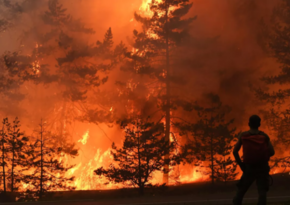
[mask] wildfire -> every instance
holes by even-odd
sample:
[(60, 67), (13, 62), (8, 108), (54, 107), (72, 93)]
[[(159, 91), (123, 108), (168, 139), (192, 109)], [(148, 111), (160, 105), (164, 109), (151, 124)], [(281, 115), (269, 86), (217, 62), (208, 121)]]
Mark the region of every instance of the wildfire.
[[(35, 74), (39, 74), (40, 72), (40, 61), (39, 60), (35, 60), (32, 64), (32, 68), (35, 73)], [(35, 49), (39, 49), (37, 48), (42, 47), (41, 43), (40, 45), (37, 43), (36, 42)]]
[(99, 167), (108, 167), (113, 160), (111, 154), (110, 155), (111, 150), (109, 149), (102, 153), (101, 149), (97, 149), (95, 156), (91, 157), (93, 158), (88, 161), (88, 163), (79, 162), (79, 164), (68, 172), (66, 176), (76, 176), (76, 178), (74, 182), (74, 186), (75, 186), (77, 190), (86, 190), (105, 189), (120, 188), (124, 186), (120, 184), (114, 184), (101, 177), (96, 177), (93, 171)]
[(87, 131), (82, 137), (80, 140), (77, 141), (80, 142), (84, 145), (86, 144), (89, 137), (89, 130), (87, 130)]
[[(75, 176), (74, 184), (77, 190), (85, 190), (104, 189), (121, 188), (125, 186), (122, 184), (118, 184), (116, 185), (112, 183), (107, 181), (103, 178), (95, 177), (94, 170), (100, 167), (107, 167), (114, 161), (110, 153), (112, 149), (103, 149), (104, 153), (100, 148), (95, 149), (93, 154), (89, 156), (82, 155), (78, 158), (77, 165), (73, 168), (68, 171), (67, 176)], [(209, 177), (203, 175), (201, 167), (193, 167), (190, 165), (185, 166), (181, 165), (177, 168), (178, 170), (179, 179), (181, 183), (187, 183), (199, 181), (204, 181), (209, 179)], [(139, 8), (139, 12), (146, 17), (152, 17), (153, 13), (150, 9), (150, 5), (154, 0), (143, 0), (142, 4)], [(91, 146), (88, 142), (90, 131), (88, 128), (87, 130), (77, 142), (79, 142), (87, 146)], [(156, 172), (151, 182), (154, 184), (162, 183), (163, 173), (159, 172)], [(36, 60), (33, 64), (33, 69), (37, 75), (40, 71), (40, 62)], [(127, 85), (127, 89), (134, 90), (138, 85), (130, 80)], [(153, 38), (158, 38), (157, 34), (152, 34), (150, 30), (147, 30), (148, 34)], [(175, 141), (179, 141), (171, 133), (170, 138), (171, 142)], [(272, 170), (273, 174), (281, 172), (283, 170), (276, 170)], [(139, 49), (133, 48), (133, 53), (137, 53)], [(43, 45), (36, 44), (35, 48), (37, 49)], [(155, 0), (156, 3), (161, 3), (163, 0)], [(23, 184), (24, 189), (30, 185), (28, 184)], [(164, 77), (166, 76), (165, 70), (161, 75)], [(110, 109), (106, 108), (111, 112), (113, 112), (113, 106)], [(148, 99), (154, 91), (152, 88), (152, 92), (147, 97)], [(171, 11), (177, 8), (170, 8), (170, 12)], [(89, 159), (86, 161), (82, 160), (85, 158)], [(135, 112), (134, 111), (132, 106), (131, 112)], [(176, 150), (177, 154), (181, 150)], [(69, 159), (63, 159), (67, 162)], [(129, 21), (133, 22), (134, 18)], [(136, 72), (138, 72), (138, 68), (136, 68)], [(142, 56), (142, 53), (139, 54)], [(122, 94), (120, 91), (120, 95)]]
[[(153, 13), (150, 9), (150, 5), (152, 2), (152, 0), (143, 0), (143, 2), (139, 9), (140, 12), (144, 15), (149, 17), (153, 16)], [(155, 2), (159, 3), (163, 1), (161, 0), (155, 0)]]

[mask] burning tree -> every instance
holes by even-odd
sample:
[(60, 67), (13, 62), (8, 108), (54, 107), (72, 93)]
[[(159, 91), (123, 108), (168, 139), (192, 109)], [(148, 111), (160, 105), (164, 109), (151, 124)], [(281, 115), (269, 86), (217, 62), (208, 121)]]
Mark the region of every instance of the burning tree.
[(236, 169), (237, 166), (232, 159), (230, 155), (232, 150), (232, 144), (235, 138), (234, 134), (235, 130), (230, 128), (233, 122), (233, 120), (226, 121), (226, 116), (230, 111), (229, 107), (223, 105), (218, 95), (210, 93), (206, 95), (206, 99), (202, 102), (203, 106), (196, 103), (194, 109), (197, 113), (197, 118), (195, 123), (189, 123), (185, 125), (177, 124), (180, 127), (181, 135), (187, 135), (187, 144), (183, 148), (183, 154), (190, 163), (194, 162), (198, 164), (203, 161), (206, 165), (200, 167), (207, 167), (210, 171), (202, 171), (206, 174), (209, 174), (214, 185), (215, 179), (227, 182), (226, 181), (234, 179), (237, 174)]
[[(192, 5), (188, 0), (153, 0), (150, 4), (147, 13), (143, 15), (135, 13), (135, 19), (142, 24), (143, 30), (139, 32), (135, 29), (134, 36), (133, 52), (127, 54), (128, 60), (122, 68), (125, 71), (135, 74), (134, 79), (129, 81), (131, 85), (134, 84), (139, 85), (143, 81), (136, 81), (141, 79), (135, 76), (138, 75), (145, 78), (147, 75), (148, 79), (143, 79), (144, 85), (142, 85), (148, 89), (146, 96), (150, 96), (153, 101), (158, 102), (151, 105), (159, 107), (150, 109), (153, 110), (152, 115), (161, 111), (164, 116), (165, 122), (165, 138), (169, 144), (171, 134), (173, 131), (171, 127), (173, 111), (180, 105), (180, 93), (183, 93), (184, 79), (180, 76), (179, 67), (172, 62), (177, 62), (173, 55), (181, 52), (182, 48), (186, 43), (189, 38), (189, 28), (195, 17), (186, 19), (184, 18), (188, 13)], [(164, 182), (168, 184), (168, 174), (164, 174)], [(165, 169), (169, 170), (169, 164), (166, 164)], [(165, 157), (169, 159), (169, 153), (166, 153)]]
[(13, 26), (15, 21), (17, 21), (18, 14), (22, 14), (22, 10), (19, 4), (19, 2), (11, 2), (11, 0), (6, 0), (4, 1), (0, 1), (0, 33), (3, 32), (4, 32)]
[[(74, 167), (71, 165), (67, 165), (65, 161), (66, 154), (62, 148), (57, 146), (57, 135), (53, 135), (49, 132), (45, 130), (45, 123), (42, 121), (40, 122), (38, 136), (33, 144), (30, 145), (31, 150), (31, 154), (28, 160), (30, 165), (31, 165), (30, 174), (26, 175), (24, 182), (29, 185), (28, 193), (29, 192), (37, 190), (35, 197), (41, 199), (44, 193), (51, 190), (72, 190), (75, 188), (70, 184), (74, 179), (74, 177), (68, 178), (64, 176), (67, 171)], [(73, 157), (77, 155), (77, 152), (72, 152), (69, 154)]]
[(8, 149), (10, 157), (9, 156), (10, 166), (8, 178), (8, 179), (11, 185), (10, 189), (11, 191), (12, 192), (19, 189), (20, 184), (23, 180), (24, 174), (22, 173), (23, 169), (27, 168), (27, 162), (26, 157), (27, 159), (27, 155), (26, 150), (27, 152), (29, 138), (25, 136), (24, 137), (24, 133), (20, 131), (20, 122), (17, 117), (11, 126), (9, 123), (8, 133), (9, 137), (8, 144)]
[(8, 162), (9, 158), (8, 152), (9, 152), (7, 145), (9, 138), (7, 129), (8, 123), (8, 118), (4, 118), (2, 122), (1, 139), (1, 162), (2, 172), (1, 176), (3, 180), (3, 190), (5, 194), (6, 192), (6, 178), (7, 170), (6, 172), (5, 168), (8, 167), (9, 161)]
[[(96, 105), (94, 98), (89, 97), (96, 95), (98, 88), (103, 85), (108, 81), (108, 74), (117, 64), (123, 52), (124, 46), (122, 43), (114, 48), (112, 38), (112, 30), (109, 28), (103, 41), (88, 42), (88, 37), (94, 34), (94, 30), (85, 26), (81, 20), (73, 18), (58, 0), (47, 0), (48, 7), (45, 11), (41, 9), (32, 12), (24, 10), (27, 15), (35, 19), (35, 23), (22, 34), (21, 41), (24, 49), (17, 52), (6, 52), (4, 59), (7, 73), (14, 78), (20, 78), (19, 82), (26, 85), (28, 89), (36, 89), (37, 95), (28, 95), (27, 98), (38, 104), (33, 105), (42, 116), (50, 116), (51, 128), (57, 129), (60, 136), (65, 136), (69, 125), (73, 120), (80, 119), (94, 121), (91, 116), (100, 115), (106, 111), (108, 115), (110, 110)], [(99, 116), (99, 120), (105, 119)], [(93, 109), (95, 115), (91, 114)]]
[(3, 191), (1, 195), (1, 200), (6, 201), (11, 201), (6, 194), (7, 189), (12, 192), (16, 190), (20, 187), (21, 182), (23, 181), (24, 175), (22, 172), (25, 168), (27, 164), (26, 163), (26, 153), (25, 147), (27, 146), (28, 138), (23, 135), (25, 134), (20, 131), (20, 126), (18, 118), (15, 119), (12, 124), (9, 123), (8, 118), (4, 118), (2, 122), (1, 139), (1, 166), (2, 170), (1, 175), (1, 184), (3, 184)]
[(174, 141), (169, 143), (163, 138), (164, 128), (164, 124), (159, 122), (155, 123), (138, 118), (131, 120), (122, 122), (121, 126), (125, 131), (125, 139), (122, 148), (118, 149), (114, 143), (112, 145), (112, 155), (116, 164), (111, 164), (108, 169), (98, 168), (95, 172), (97, 175), (104, 176), (110, 180), (110, 182), (119, 183), (123, 183), (130, 186), (135, 186), (139, 187), (139, 192), (142, 196), (145, 187), (152, 185), (150, 181), (154, 172), (161, 171), (167, 172), (163, 165), (170, 163), (172, 165), (178, 161), (178, 157), (171, 155), (170, 158), (164, 158), (165, 153), (174, 149), (176, 145)]
[(262, 112), (269, 129), (276, 138), (272, 139), (275, 149), (283, 155), (282, 157), (275, 157), (272, 161), (274, 166), (281, 166), (285, 168), (289, 167), (289, 153), (285, 154), (285, 150), (289, 149), (290, 142), (289, 138), (290, 134), (289, 124), (290, 120), (289, 102), (290, 92), (289, 86), (290, 82), (290, 70), (289, 53), (290, 55), (289, 45), (290, 35), (288, 31), (290, 24), (289, 22), (290, 18), (290, 0), (284, 0), (279, 2), (278, 6), (274, 9), (272, 19), (271, 17), (270, 27), (264, 26), (261, 36), (264, 41), (262, 42), (263, 47), (271, 57), (273, 57), (279, 64), (280, 68), (279, 72), (272, 75), (264, 76), (261, 80), (267, 85), (262, 88), (254, 89), (257, 97), (263, 102), (268, 104)]

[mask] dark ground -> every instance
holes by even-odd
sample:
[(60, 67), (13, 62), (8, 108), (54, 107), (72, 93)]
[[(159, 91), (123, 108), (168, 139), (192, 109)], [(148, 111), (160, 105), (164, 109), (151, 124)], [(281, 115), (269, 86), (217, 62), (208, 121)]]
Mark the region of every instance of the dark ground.
[[(144, 196), (138, 198), (138, 191), (133, 189), (108, 190), (96, 191), (80, 191), (58, 192), (54, 192), (48, 193), (45, 199), (46, 201), (34, 203), (24, 203), (27, 204), (45, 204), (58, 205), (62, 204), (81, 205), (126, 205), (130, 204), (141, 205), (181, 205), (202, 204), (206, 205), (211, 204), (231, 204), (232, 198), (235, 194), (236, 189), (235, 182), (230, 182), (226, 184), (220, 183), (213, 186), (208, 182), (204, 182), (202, 183), (184, 184), (182, 185), (158, 188), (147, 189)], [(290, 202), (290, 176), (288, 172), (284, 174), (277, 174), (273, 176), (273, 184), (270, 188), (269, 195), (268, 193), (269, 204), (272, 204), (269, 202)], [(253, 203), (254, 205), (257, 200), (257, 193), (256, 186), (254, 183), (246, 195), (245, 202)], [(285, 203), (289, 205), (290, 203)]]

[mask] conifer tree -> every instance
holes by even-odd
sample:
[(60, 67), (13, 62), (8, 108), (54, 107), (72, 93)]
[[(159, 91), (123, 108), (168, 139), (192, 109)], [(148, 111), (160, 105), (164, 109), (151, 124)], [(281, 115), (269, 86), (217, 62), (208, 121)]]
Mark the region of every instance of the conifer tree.
[[(44, 87), (43, 98), (55, 99), (51, 104), (42, 103), (40, 110), (47, 110), (50, 114), (55, 107), (61, 108), (59, 113), (54, 114), (61, 118), (57, 120), (55, 116), (52, 117), (54, 125), (61, 135), (65, 134), (64, 124), (69, 125), (72, 120), (76, 118), (80, 118), (92, 122), (98, 117), (92, 120), (93, 116), (100, 116), (105, 110), (101, 106), (97, 107), (94, 100), (87, 97), (95, 95), (100, 87), (108, 81), (108, 74), (117, 64), (120, 60), (125, 48), (122, 42), (114, 48), (112, 29), (108, 29), (103, 41), (98, 41), (90, 42), (88, 37), (92, 36), (96, 32), (91, 28), (86, 27), (82, 21), (74, 18), (58, 0), (48, 0), (47, 8), (44, 12), (42, 9), (30, 13), (27, 10), (27, 15), (32, 16), (35, 20), (33, 25), (24, 32), (20, 39), (25, 48), (32, 48), (30, 53), (26, 55), (22, 52), (6, 52), (4, 59), (6, 70), (10, 76), (16, 78), (20, 77), (21, 84), (28, 82), (34, 82), (25, 86), (35, 86)], [(106, 121), (101, 116), (97, 120)], [(86, 107), (93, 107), (90, 111)], [(63, 100), (59, 102), (60, 97)], [(42, 114), (48, 115), (46, 112)], [(55, 96), (58, 96), (57, 101)]]
[[(60, 189), (65, 190), (72, 190), (75, 188), (70, 184), (74, 179), (74, 177), (65, 177), (65, 173), (74, 166), (65, 164), (65, 162), (60, 160), (64, 157), (64, 153), (61, 147), (56, 147), (54, 143), (51, 143), (51, 141), (55, 141), (56, 136), (51, 135), (50, 131), (45, 130), (45, 122), (41, 121), (38, 132), (38, 136), (35, 142), (31, 146), (31, 155), (28, 162), (32, 165), (32, 174), (27, 175), (25, 178), (25, 183), (29, 184), (32, 188), (28, 191), (37, 191), (37, 198), (42, 199), (44, 195), (47, 191), (58, 190)], [(73, 155), (76, 156), (77, 152)]]
[(12, 192), (19, 189), (19, 184), (22, 180), (24, 175), (22, 172), (24, 166), (27, 166), (26, 160), (27, 154), (26, 156), (25, 150), (27, 149), (29, 138), (25, 136), (24, 137), (24, 133), (20, 131), (20, 121), (16, 118), (15, 118), (8, 133), (9, 137), (8, 142), (8, 149), (10, 157), (10, 159), (9, 166), (10, 164), (8, 179), (11, 185), (10, 189), (11, 191)]
[[(174, 142), (167, 143), (163, 136), (164, 130), (164, 124), (159, 122), (155, 123), (139, 118), (137, 118), (121, 122), (121, 126), (125, 131), (125, 139), (122, 148), (118, 149), (114, 143), (112, 145), (112, 155), (116, 164), (116, 165), (111, 164), (109, 168), (105, 169), (102, 167), (95, 170), (95, 173), (100, 176), (105, 176), (110, 182), (119, 183), (136, 186), (139, 188), (139, 194), (144, 195), (144, 188), (151, 185), (152, 174), (157, 171), (168, 171), (164, 169), (164, 165), (168, 160), (163, 157), (167, 150), (173, 151), (176, 145)], [(171, 155), (170, 158), (170, 164), (179, 163), (179, 157)]]
[[(283, 0), (274, 8), (271, 20), (268, 24), (265, 24), (260, 35), (262, 38), (261, 44), (268, 54), (275, 59), (279, 67), (275, 68), (279, 73), (271, 75), (265, 75), (262, 79), (266, 86), (254, 89), (257, 97), (259, 99), (263, 102), (262, 113), (271, 133), (271, 140), (273, 142), (277, 155), (272, 158), (273, 166), (280, 166), (278, 165), (289, 166), (289, 156), (285, 156), (284, 150), (290, 146), (289, 138), (290, 134), (288, 127), (289, 117), (289, 103), (290, 91), (289, 87), (290, 81), (290, 62), (288, 57), (290, 53), (289, 46), (290, 35), (288, 31), (290, 24), (290, 0)], [(284, 157), (277, 157), (279, 152), (283, 153)]]
[(219, 142), (217, 145), (217, 154), (214, 158), (214, 164), (217, 164), (214, 167), (215, 180), (220, 181), (226, 183), (229, 181), (233, 181), (235, 180), (238, 173), (237, 174), (236, 168), (237, 170), (237, 165), (231, 155), (233, 148), (233, 143), (236, 139), (236, 135), (234, 134), (235, 130), (234, 129), (230, 130), (229, 127), (231, 125), (231, 121), (230, 123), (223, 125), (218, 126), (216, 130), (220, 137), (219, 138)]
[(9, 163), (8, 160), (9, 159), (8, 152), (9, 152), (7, 144), (9, 139), (8, 132), (10, 128), (10, 125), (8, 121), (8, 118), (4, 118), (2, 122), (1, 139), (1, 162), (2, 174), (1, 174), (3, 181), (3, 188), (4, 194), (5, 194), (7, 190), (6, 183), (7, 170), (5, 169), (7, 168)]
[(180, 135), (187, 135), (187, 142), (183, 149), (183, 154), (189, 163), (195, 162), (199, 166), (201, 161), (205, 164), (200, 167), (206, 167), (207, 169), (203, 174), (209, 175), (213, 185), (216, 179), (226, 181), (235, 177), (236, 166), (230, 156), (233, 142), (235, 138), (235, 129), (230, 128), (234, 120), (228, 120), (227, 116), (231, 110), (228, 106), (224, 106), (220, 100), (219, 96), (211, 93), (205, 95), (206, 98), (195, 104), (194, 109), (197, 114), (195, 123), (182, 124), (178, 124), (181, 131)]
[[(175, 89), (184, 84), (184, 80), (180, 74), (179, 69), (181, 69), (172, 62), (175, 60), (172, 55), (177, 53), (176, 48), (180, 47), (188, 41), (189, 33), (189, 28), (195, 17), (186, 19), (185, 17), (188, 13), (193, 4), (186, 0), (164, 0), (160, 1), (152, 0), (149, 6), (149, 15), (144, 15), (135, 13), (135, 19), (142, 24), (143, 31), (134, 30), (134, 51), (127, 56), (129, 60), (122, 68), (125, 71), (140, 75), (140, 76), (149, 78), (145, 82), (150, 82), (156, 87), (149, 89), (147, 95), (154, 95), (157, 99), (158, 110), (164, 112), (166, 124), (165, 135), (165, 139), (169, 142), (170, 138), (172, 119), (172, 113), (181, 103), (176, 103), (183, 100), (179, 97), (182, 89)], [(168, 184), (168, 175), (164, 174), (164, 182)], [(153, 89), (155, 93), (151, 93)], [(168, 152), (165, 156), (169, 156)], [(168, 169), (168, 165), (166, 165), (166, 169)], [(157, 111), (155, 108), (155, 114)]]

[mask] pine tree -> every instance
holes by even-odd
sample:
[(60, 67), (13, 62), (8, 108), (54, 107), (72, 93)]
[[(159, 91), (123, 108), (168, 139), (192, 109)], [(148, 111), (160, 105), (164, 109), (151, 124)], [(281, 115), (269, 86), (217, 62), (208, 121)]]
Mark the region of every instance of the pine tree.
[(199, 166), (202, 161), (205, 165), (200, 166), (208, 168), (204, 172), (204, 174), (209, 175), (213, 185), (216, 179), (226, 181), (224, 180), (229, 180), (235, 177), (235, 172), (236, 166), (230, 156), (233, 141), (235, 137), (234, 133), (235, 129), (230, 128), (234, 120), (227, 120), (227, 114), (229, 114), (230, 110), (229, 106), (224, 106), (220, 100), (219, 96), (211, 93), (205, 95), (205, 99), (201, 100), (200, 102), (196, 102), (194, 109), (197, 114), (195, 123), (189, 123), (185, 125), (181, 124), (178, 125), (181, 131), (180, 135), (187, 135), (187, 142), (183, 149), (183, 157), (185, 157), (189, 163), (194, 163)]
[[(52, 111), (55, 107), (62, 112), (55, 114), (62, 119), (54, 120), (56, 116), (50, 117), (54, 119), (52, 123), (61, 122), (51, 127), (56, 127), (60, 133), (64, 133), (64, 124), (69, 125), (72, 120), (76, 118), (93, 121), (91, 111), (86, 108), (91, 107), (94, 114), (99, 116), (103, 112), (108, 111), (100, 106), (97, 107), (94, 100), (89, 97), (96, 95), (100, 86), (104, 84), (108, 81), (108, 74), (118, 63), (121, 59), (125, 49), (124, 44), (121, 43), (114, 48), (113, 45), (113, 36), (111, 28), (108, 30), (103, 41), (88, 42), (88, 37), (93, 35), (96, 32), (91, 28), (86, 27), (84, 23), (80, 20), (75, 19), (58, 0), (48, 0), (47, 9), (43, 13), (43, 9), (32, 12), (27, 11), (27, 15), (35, 19), (34, 23), (31, 28), (26, 28), (26, 30), (20, 38), (22, 44), (27, 48), (33, 48), (27, 56), (22, 52), (6, 52), (4, 59), (7, 73), (14, 78), (18, 78), (22, 85), (33, 86), (31, 89), (36, 89), (36, 87), (43, 87), (46, 92), (43, 92), (42, 98), (56, 99), (51, 96), (58, 96), (63, 100), (59, 104), (59, 97), (51, 103), (42, 103), (40, 107), (38, 104), (39, 113), (45, 110)], [(106, 120), (100, 116), (99, 120)], [(27, 96), (28, 99), (35, 96)], [(48, 115), (46, 112), (42, 115)], [(25, 82), (33, 82), (28, 84)]]
[(3, 189), (5, 195), (7, 189), (6, 184), (6, 176), (7, 172), (5, 168), (8, 167), (9, 162), (8, 161), (9, 158), (8, 153), (9, 151), (7, 147), (9, 136), (8, 137), (8, 132), (10, 128), (10, 125), (8, 121), (8, 118), (4, 118), (2, 122), (1, 139), (1, 164), (2, 170), (3, 188)]
[(13, 191), (18, 189), (19, 183), (22, 181), (23, 175), (21, 171), (23, 167), (26, 163), (25, 148), (23, 147), (27, 146), (28, 138), (29, 137), (24, 136), (24, 133), (20, 131), (20, 122), (17, 117), (11, 126), (8, 131), (8, 136), (9, 136), (7, 144), (10, 157), (9, 158), (9, 171), (8, 179), (11, 185), (10, 189), (12, 193)]
[(32, 189), (27, 191), (36, 190), (37, 192), (37, 196), (34, 196), (41, 200), (47, 191), (63, 189), (64, 190), (72, 190), (75, 188), (69, 184), (74, 180), (74, 177), (68, 178), (64, 176), (67, 171), (73, 167), (73, 165), (64, 164), (65, 162), (59, 160), (64, 157), (64, 153), (61, 147), (57, 147), (52, 143), (49, 142), (54, 140), (55, 137), (45, 130), (45, 123), (42, 121), (40, 122), (38, 136), (34, 144), (31, 145), (31, 155), (29, 161), (32, 167), (33, 174), (30, 174), (25, 177), (25, 183), (29, 184)]
[(11, 0), (1, 0), (0, 3), (0, 33), (9, 30), (14, 25), (17, 20), (18, 15), (22, 13), (22, 9), (18, 2), (11, 2)]
[(264, 106), (261, 112), (264, 116), (265, 122), (267, 123), (272, 139), (277, 154), (278, 152), (283, 153), (284, 157), (275, 157), (270, 159), (273, 161), (273, 166), (278, 166), (280, 164), (289, 166), (289, 156), (285, 156), (284, 151), (290, 144), (289, 138), (290, 130), (288, 129), (289, 115), (289, 111), (288, 106), (289, 104), (290, 90), (288, 86), (290, 83), (290, 70), (289, 53), (290, 55), (289, 45), (290, 35), (288, 31), (290, 24), (290, 0), (284, 0), (279, 2), (277, 7), (273, 10), (273, 14), (270, 22), (264, 25), (262, 32), (259, 36), (263, 37), (262, 45), (266, 52), (277, 61), (279, 65), (279, 70), (277, 67), (278, 74), (264, 76), (261, 80), (265, 83), (265, 87), (256, 88), (254, 89), (257, 97), (260, 99)]
[(217, 145), (217, 154), (214, 158), (214, 162), (216, 165), (214, 168), (215, 179), (218, 181), (222, 181), (222, 182), (226, 183), (229, 181), (233, 181), (235, 180), (238, 173), (237, 174), (236, 168), (237, 170), (237, 165), (233, 159), (231, 155), (233, 148), (233, 143), (236, 139), (236, 135), (234, 135), (235, 130), (230, 130), (229, 127), (230, 126), (232, 122), (230, 122), (227, 124), (218, 126), (216, 130), (220, 137), (219, 138), (219, 142)]
[[(139, 188), (139, 194), (144, 195), (144, 188), (151, 185), (152, 174), (157, 171), (164, 171), (164, 164), (169, 162), (163, 157), (167, 150), (173, 150), (176, 145), (174, 142), (167, 143), (163, 136), (164, 130), (164, 124), (159, 122), (155, 123), (139, 118), (134, 119), (121, 122), (121, 126), (125, 131), (125, 139), (122, 148), (118, 149), (114, 143), (112, 145), (112, 155), (116, 164), (111, 164), (109, 168), (105, 169), (102, 167), (95, 170), (95, 173), (100, 176), (105, 176), (110, 182), (119, 183), (136, 186)], [(175, 165), (173, 163), (178, 163), (178, 156), (170, 156), (171, 161), (171, 165)]]
[[(135, 19), (142, 24), (143, 30), (140, 32), (134, 30), (134, 51), (127, 56), (129, 60), (122, 68), (124, 71), (128, 71), (143, 76), (147, 76), (148, 78), (146, 82), (153, 82), (156, 86), (148, 91), (148, 95), (152, 95), (152, 89), (156, 92), (154, 94), (158, 99), (158, 107), (165, 115), (166, 126), (164, 138), (169, 142), (170, 138), (172, 119), (172, 112), (178, 106), (177, 101), (179, 101), (180, 90), (172, 89), (184, 84), (184, 79), (179, 75), (180, 73), (177, 66), (173, 66), (174, 59), (172, 56), (173, 52), (177, 53), (177, 48), (185, 44), (189, 36), (189, 28), (195, 17), (186, 19), (184, 18), (192, 6), (189, 0), (166, 0), (158, 1), (152, 0), (149, 12), (153, 15), (146, 16), (135, 13)], [(168, 175), (164, 174), (164, 182), (168, 184)], [(165, 156), (169, 156), (168, 152)], [(168, 165), (166, 165), (166, 169), (168, 169)]]

